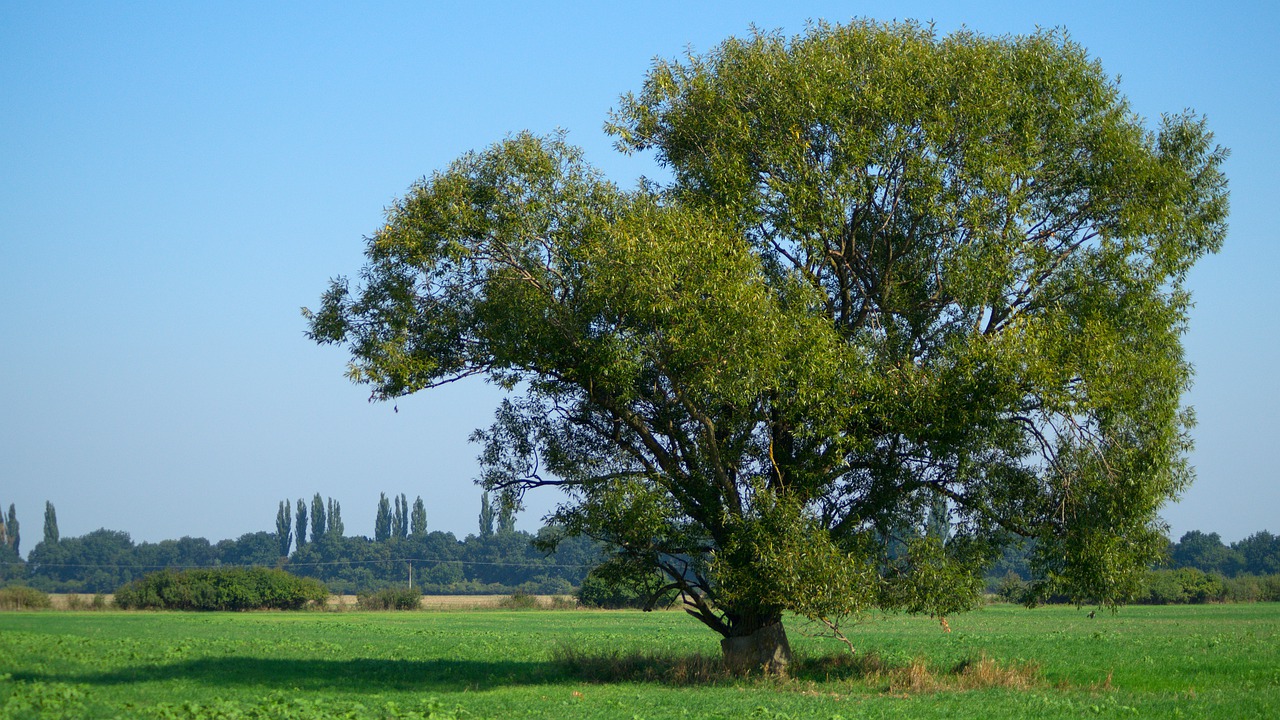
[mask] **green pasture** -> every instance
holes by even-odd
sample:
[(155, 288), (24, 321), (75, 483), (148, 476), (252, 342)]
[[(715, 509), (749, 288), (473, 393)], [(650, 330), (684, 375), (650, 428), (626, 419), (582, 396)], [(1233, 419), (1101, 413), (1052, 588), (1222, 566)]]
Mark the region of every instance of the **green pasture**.
[[(578, 611), (146, 613), (33, 611), (0, 613), (0, 718), (35, 718), (527, 718), (1051, 718), (1105, 717), (1280, 718), (1280, 605), (1276, 604), (1133, 607), (1091, 618), (1075, 608), (994, 606), (950, 619), (950, 634), (926, 617), (872, 617), (852, 633), (861, 653), (875, 654), (882, 672), (868, 673), (864, 666), (814, 660), (848, 651), (832, 640), (804, 636), (795, 620), (788, 626), (799, 662), (792, 678), (646, 680), (642, 672), (600, 681), (598, 675), (560, 660), (568, 651), (608, 667), (616, 658), (645, 653), (679, 664), (695, 654), (718, 655), (717, 637), (680, 612)], [(1029, 686), (964, 689), (949, 681), (955, 668), (985, 658), (1007, 668), (1028, 668)], [(927, 689), (903, 687), (901, 680), (912, 665), (928, 668), (940, 681)]]

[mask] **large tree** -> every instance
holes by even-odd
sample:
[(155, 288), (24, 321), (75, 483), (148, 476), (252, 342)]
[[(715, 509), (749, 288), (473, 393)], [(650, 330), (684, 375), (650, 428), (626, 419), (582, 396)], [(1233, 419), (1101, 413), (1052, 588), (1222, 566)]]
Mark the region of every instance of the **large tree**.
[(1246, 562), (1243, 555), (1236, 548), (1225, 545), (1217, 532), (1207, 533), (1196, 530), (1184, 533), (1179, 542), (1170, 547), (1169, 560), (1171, 565), (1176, 568), (1193, 568), (1230, 577), (1238, 574)]
[(1264, 575), (1280, 574), (1280, 538), (1265, 530), (1256, 533), (1242, 540), (1232, 544), (1232, 549), (1238, 552), (1243, 561), (1245, 571), (1253, 574)]
[[(563, 529), (620, 547), (615, 563), (664, 574), (694, 616), (722, 635), (725, 657), (734, 667), (783, 666), (790, 654), (780, 618), (792, 610), (841, 634), (841, 621), (875, 605), (945, 616), (975, 602), (983, 568), (1017, 537), (1034, 538), (1038, 588), (1090, 602), (1123, 602), (1164, 546), (1156, 510), (1188, 484), (1189, 411), (1179, 404), (1191, 376), (1180, 345), (1189, 305), (1185, 273), (1224, 238), (1227, 195), (1220, 150), (1202, 120), (1184, 112), (1150, 125), (1135, 114), (1100, 65), (1060, 32), (991, 39), (965, 30), (943, 38), (921, 25), (856, 22), (846, 26), (815, 25), (795, 39), (762, 32), (681, 61), (657, 61), (639, 94), (624, 96), (609, 125), (623, 151), (653, 151), (673, 179), (624, 192), (607, 181), (559, 136), (517, 135), (425, 179), (389, 209), (386, 223), (368, 239), (360, 286), (338, 278), (309, 317), (312, 338), (351, 348), (349, 376), (385, 400), (479, 374), (514, 392), (481, 433), (483, 483), (511, 503), (536, 486), (559, 486), (569, 497), (552, 518)], [(948, 533), (926, 533), (926, 518), (946, 508)]]

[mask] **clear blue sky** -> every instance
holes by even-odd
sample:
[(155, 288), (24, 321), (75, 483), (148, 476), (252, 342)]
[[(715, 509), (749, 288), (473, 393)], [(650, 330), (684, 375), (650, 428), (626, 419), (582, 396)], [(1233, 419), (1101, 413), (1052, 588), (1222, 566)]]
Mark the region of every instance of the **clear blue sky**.
[[(470, 430), (487, 424), (499, 393), (483, 383), (463, 384), (390, 404), (373, 404), (343, 377), (344, 353), (307, 342), (298, 308), (315, 304), (329, 277), (359, 271), (363, 236), (378, 226), (384, 207), (418, 178), (513, 131), (564, 128), (594, 163), (623, 184), (655, 171), (651, 159), (619, 156), (600, 127), (621, 92), (637, 89), (653, 58), (703, 50), (752, 26), (800, 33), (806, 19), (932, 19), (943, 32), (965, 25), (987, 34), (1026, 33), (1040, 26), (1063, 26), (1115, 75), (1138, 113), (1151, 119), (1190, 107), (1207, 116), (1219, 142), (1230, 148), (1231, 230), (1225, 249), (1192, 272), (1195, 309), (1185, 344), (1198, 376), (1188, 400), (1198, 411), (1195, 487), (1164, 512), (1175, 538), (1190, 528), (1217, 532), (1230, 541), (1263, 529), (1279, 532), (1280, 492), (1276, 468), (1280, 288), (1273, 216), (1280, 194), (1277, 136), (1280, 14), (1272, 3), (795, 2), (580, 3), (70, 3), (9, 1), (0, 5), (0, 504), (16, 503), (28, 551), (39, 538), (44, 501), (55, 503), (64, 537), (106, 526), (150, 542), (189, 534), (215, 540), (273, 528), (277, 501), (321, 494), (340, 500), (348, 534), (371, 534), (379, 491), (425, 497), (431, 528), (474, 533), (479, 506)], [(534, 529), (555, 498), (533, 495), (518, 527)]]

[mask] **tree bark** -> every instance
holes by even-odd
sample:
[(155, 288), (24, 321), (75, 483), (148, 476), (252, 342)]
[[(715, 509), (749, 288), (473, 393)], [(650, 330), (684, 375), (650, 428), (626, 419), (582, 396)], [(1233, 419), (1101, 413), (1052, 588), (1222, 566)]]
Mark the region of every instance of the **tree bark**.
[(725, 637), (721, 642), (724, 663), (727, 669), (733, 674), (745, 674), (755, 672), (761, 672), (768, 674), (785, 675), (792, 658), (791, 649), (781, 620), (777, 620), (745, 635)]

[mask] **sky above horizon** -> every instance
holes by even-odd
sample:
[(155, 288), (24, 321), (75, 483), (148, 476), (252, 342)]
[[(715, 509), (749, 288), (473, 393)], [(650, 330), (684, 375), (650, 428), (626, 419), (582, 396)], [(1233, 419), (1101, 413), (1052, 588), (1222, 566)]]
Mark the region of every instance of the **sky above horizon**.
[[(1271, 278), (1280, 260), (1269, 217), (1280, 195), (1280, 155), (1272, 122), (1280, 113), (1277, 52), (1280, 10), (1268, 3), (1153, 3), (899, 2), (777, 2), (590, 4), (101, 3), (7, 2), (0, 6), (0, 419), (0, 505), (16, 504), (26, 553), (39, 539), (45, 501), (55, 504), (63, 537), (103, 528), (128, 531), (136, 542), (200, 535), (214, 541), (274, 527), (277, 502), (320, 494), (341, 501), (347, 534), (371, 536), (379, 492), (424, 497), (430, 529), (474, 534), (480, 508), (472, 430), (488, 425), (501, 391), (475, 380), (388, 403), (368, 403), (368, 390), (346, 381), (344, 351), (308, 342), (299, 308), (316, 305), (330, 277), (359, 273), (365, 236), (379, 226), (385, 208), (416, 180), (514, 132), (564, 130), (594, 164), (622, 186), (662, 174), (649, 156), (627, 157), (615, 151), (602, 125), (623, 92), (638, 90), (653, 59), (704, 51), (754, 26), (797, 35), (811, 18), (843, 23), (853, 17), (932, 20), (943, 34), (965, 26), (988, 35), (1031, 33), (1038, 27), (1063, 27), (1116, 77), (1136, 112), (1150, 121), (1190, 108), (1205, 116), (1219, 143), (1230, 149), (1231, 228), (1223, 250), (1194, 268), (1188, 281), (1196, 303), (1184, 343), (1197, 378), (1185, 401), (1196, 408), (1195, 485), (1162, 513), (1174, 538), (1195, 528), (1235, 541), (1260, 530), (1279, 531), (1280, 486), (1271, 456), (1277, 424), (1280, 285)], [(516, 527), (534, 531), (557, 498), (533, 493)]]

